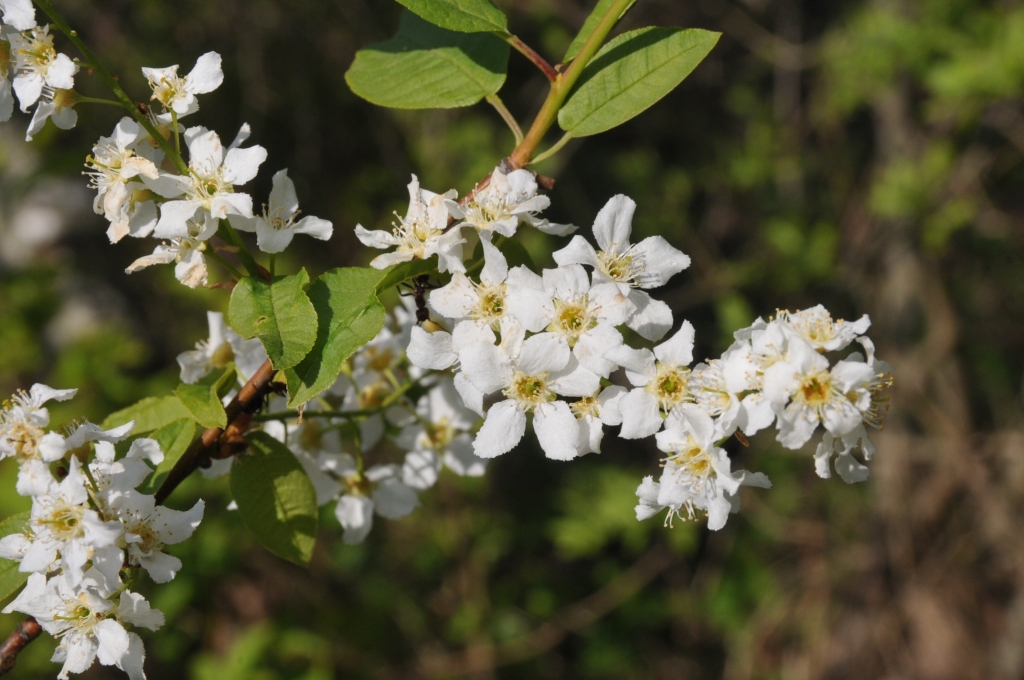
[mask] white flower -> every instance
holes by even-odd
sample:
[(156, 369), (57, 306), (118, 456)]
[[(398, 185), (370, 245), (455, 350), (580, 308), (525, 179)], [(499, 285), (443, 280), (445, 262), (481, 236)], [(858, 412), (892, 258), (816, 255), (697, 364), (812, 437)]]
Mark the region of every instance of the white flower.
[(393, 520), (407, 516), (420, 504), (415, 490), (403, 483), (401, 467), (394, 465), (376, 465), (361, 474), (353, 458), (345, 453), (324, 459), (324, 469), (343, 483), (343, 494), (336, 505), (335, 514), (343, 528), (343, 542), (350, 544), (362, 543), (372, 528), (374, 513)]
[(0, 460), (10, 457), (16, 459), (20, 466), (17, 487), (18, 494), (29, 496), (45, 493), (49, 490), (52, 477), (49, 471), (48, 464), (63, 457), (68, 448), (65, 439), (58, 433), (45, 431), (50, 419), (49, 413), (44, 404), (50, 400), (64, 401), (73, 397), (78, 390), (57, 390), (41, 384), (34, 384), (29, 392), (16, 393), (0, 412)]
[[(154, 161), (139, 154), (139, 142), (148, 138), (137, 123), (126, 116), (118, 123), (111, 137), (101, 137), (93, 148), (93, 152), (86, 160), (87, 173), (90, 177), (90, 187), (98, 190), (93, 205), (95, 213), (103, 215), (111, 224), (107, 234), (113, 244), (132, 231), (130, 227), (131, 219), (135, 211), (126, 210), (126, 202), (130, 203), (133, 191), (144, 190), (143, 185), (134, 179), (140, 176), (155, 180), (160, 174)], [(140, 228), (136, 225), (135, 234)]]
[(115, 521), (104, 521), (97, 512), (88, 507), (89, 496), (78, 459), (72, 456), (67, 477), (59, 483), (52, 479), (48, 493), (35, 496), (29, 521), (24, 533), (0, 538), (0, 557), (20, 561), (19, 570), (27, 573), (38, 572), (45, 573), (60, 568), (74, 586), (82, 581), (85, 564), (92, 558), (96, 549), (115, 546), (123, 531), (121, 524)]
[(397, 440), (397, 444), (408, 451), (403, 467), (403, 483), (415, 489), (427, 489), (435, 484), (442, 466), (446, 466), (457, 474), (467, 476), (482, 476), (489, 461), (476, 456), (473, 450), (472, 437), (468, 431), (478, 420), (477, 416), (463, 405), (462, 400), (450, 378), (442, 380), (417, 402), (416, 410), (417, 420), (403, 428)]
[(480, 275), (480, 283), (475, 283), (462, 272), (454, 272), (450, 283), (430, 292), (428, 301), (431, 308), (443, 317), (457, 321), (470, 320), (481, 326), (488, 326), (497, 332), (502, 321), (508, 318), (510, 312), (508, 298), (514, 291), (525, 299), (532, 300), (536, 306), (543, 305), (546, 299), (541, 279), (524, 267), (516, 267), (510, 271), (505, 257), (496, 247), (487, 241), (482, 241), (485, 263)]
[(313, 485), (319, 506), (325, 505), (338, 497), (342, 489), (341, 483), (325, 470), (325, 464), (340, 452), (341, 446), (339, 432), (331, 420), (320, 418), (307, 418), (300, 424), (288, 424), (286, 428), (278, 421), (271, 421), (264, 424), (264, 431), (287, 445), (305, 470)]
[(203, 235), (215, 233), (217, 220), (226, 219), (230, 214), (252, 217), (252, 198), (248, 194), (235, 192), (235, 186), (245, 184), (257, 176), (259, 167), (267, 157), (266, 149), (258, 145), (242, 149), (237, 146), (248, 136), (247, 126), (243, 126), (235, 142), (225, 151), (218, 134), (200, 126), (186, 129), (184, 137), (189, 149), (189, 175), (181, 176), (162, 173), (157, 180), (145, 179), (146, 185), (156, 193), (170, 200), (160, 206), (160, 217), (153, 234), (159, 238), (189, 238), (207, 239), (190, 233), (189, 221), (196, 218), (197, 211), (201, 210), (205, 221), (200, 230)]
[(480, 342), (472, 344), (461, 351), (462, 368), (469, 380), (485, 395), (500, 390), (506, 399), (491, 406), (474, 442), (474, 453), (483, 458), (493, 458), (515, 448), (525, 432), (526, 414), (532, 412), (535, 432), (548, 458), (567, 460), (576, 457), (579, 428), (568, 403), (557, 399), (557, 395), (581, 397), (593, 394), (599, 387), (599, 377), (580, 366), (572, 355), (564, 338), (551, 334), (541, 334), (521, 342), (521, 347), (502, 347)]
[(142, 68), (142, 72), (147, 78), (153, 93), (151, 100), (160, 102), (167, 111), (174, 111), (179, 119), (198, 110), (198, 103), (195, 95), (208, 93), (217, 89), (223, 83), (223, 73), (221, 65), (221, 56), (215, 52), (209, 52), (199, 57), (192, 71), (183, 78), (177, 75), (178, 65), (162, 68)]
[(406, 216), (401, 218), (390, 233), (382, 230), (370, 231), (358, 224), (355, 229), (356, 236), (365, 246), (381, 249), (397, 246), (395, 251), (378, 256), (370, 263), (373, 268), (384, 269), (395, 264), (416, 259), (427, 259), (434, 255), (438, 256), (439, 272), (465, 272), (462, 260), (462, 246), (464, 242), (458, 229), (447, 229), (449, 213), (444, 200), (455, 196), (454, 190), (442, 195), (420, 188), (418, 179), (414, 174), (408, 187), (410, 203)]
[(514, 235), (520, 222), (525, 222), (546, 233), (562, 236), (574, 232), (576, 226), (551, 223), (535, 215), (550, 205), (549, 197), (537, 195), (538, 187), (534, 173), (520, 168), (506, 174), (501, 167), (496, 167), (490, 176), (487, 185), (474, 191), (463, 206), (452, 200), (447, 201), (448, 209), (453, 217), (460, 220), (456, 228), (468, 225), (480, 232), (483, 240), (490, 242), (493, 232), (509, 237)]
[(622, 417), (621, 437), (631, 439), (647, 437), (661, 429), (664, 416), (684, 404), (694, 400), (690, 387), (690, 370), (688, 366), (692, 360), (694, 328), (687, 320), (672, 338), (650, 350), (645, 349), (637, 350), (624, 345), (614, 348), (606, 356), (626, 369), (627, 380), (636, 387), (621, 399), (620, 406)]
[(13, 82), (13, 89), (18, 98), (22, 111), (26, 111), (40, 99), (44, 86), (56, 90), (71, 90), (74, 86), (74, 77), (79, 67), (68, 56), (58, 53), (54, 47), (53, 36), (49, 34), (49, 26), (31, 28), (24, 33), (10, 34), (11, 58), (16, 75)]
[[(132, 273), (156, 264), (168, 264), (175, 263), (175, 278), (183, 284), (191, 288), (206, 286), (208, 279), (208, 270), (203, 253), (206, 249), (206, 241), (216, 229), (216, 223), (212, 223), (212, 232), (206, 233), (199, 231), (195, 237), (191, 236), (171, 239), (168, 243), (157, 246), (152, 254), (139, 258), (126, 268), (126, 273)], [(194, 221), (189, 226), (189, 232), (196, 232)]]
[(876, 375), (871, 366), (863, 361), (840, 361), (829, 371), (829, 362), (808, 343), (800, 338), (794, 337), (789, 340), (785, 360), (774, 363), (764, 374), (764, 393), (778, 415), (778, 441), (788, 448), (796, 449), (807, 443), (820, 421), (831, 434), (841, 437), (853, 431), (863, 420), (860, 407), (867, 408), (870, 404), (870, 390)]
[(47, 119), (52, 119), (56, 127), (63, 130), (73, 129), (77, 123), (78, 115), (73, 107), (78, 101), (78, 95), (71, 89), (57, 89), (44, 86), (39, 102), (27, 128), (25, 140), (32, 141), (33, 137), (42, 130)]
[(129, 565), (141, 567), (146, 570), (155, 583), (166, 583), (174, 578), (182, 566), (180, 559), (163, 552), (164, 546), (179, 543), (189, 538), (202, 520), (205, 505), (201, 499), (188, 511), (178, 511), (155, 505), (153, 496), (131, 491), (121, 495), (113, 507), (124, 526), (124, 540), (126, 544), (126, 560)]
[(618, 366), (604, 357), (609, 351), (622, 344), (622, 335), (614, 328), (631, 317), (635, 308), (615, 284), (605, 283), (592, 286), (585, 270), (579, 265), (568, 265), (543, 271), (543, 283), (547, 298), (541, 298), (525, 287), (514, 287), (508, 297), (509, 311), (530, 331), (544, 331), (563, 337), (582, 366), (605, 378)]
[(774, 422), (775, 416), (770, 403), (759, 390), (761, 382), (757, 362), (749, 341), (737, 340), (721, 357), (695, 366), (690, 376), (690, 390), (699, 406), (714, 419), (720, 437), (731, 435), (737, 429), (750, 436)]
[(820, 351), (833, 351), (843, 349), (860, 336), (867, 332), (871, 322), (867, 314), (854, 322), (848, 322), (841, 319), (834, 321), (829, 313), (821, 304), (811, 308), (794, 313), (783, 311), (779, 311), (779, 320), (804, 340)]
[(628, 296), (636, 310), (627, 325), (646, 339), (654, 341), (660, 339), (672, 326), (672, 312), (665, 303), (653, 299), (643, 290), (662, 286), (674, 275), (689, 266), (691, 258), (671, 246), (662, 236), (651, 236), (634, 245), (630, 243), (633, 215), (637, 204), (626, 196), (618, 195), (611, 198), (598, 214), (593, 227), (594, 235), (601, 250), (597, 251), (581, 236), (577, 236), (563, 249), (554, 253), (553, 257), (559, 265), (584, 264), (594, 268), (594, 282), (615, 282), (623, 294)]
[(194, 384), (213, 370), (226, 368), (233, 361), (242, 378), (249, 380), (266, 360), (266, 352), (258, 338), (245, 340), (226, 325), (223, 314), (219, 312), (208, 312), (209, 339), (196, 343), (196, 349), (178, 354), (177, 361), (180, 367), (180, 380), (187, 384)]
[(695, 518), (695, 509), (708, 513), (708, 525), (711, 530), (719, 530), (724, 526), (730, 513), (739, 510), (738, 489), (742, 485), (770, 488), (770, 481), (762, 474), (743, 471), (731, 472), (731, 463), (725, 451), (714, 444), (715, 428), (711, 418), (696, 405), (688, 404), (674, 410), (667, 421), (665, 430), (657, 434), (658, 449), (670, 454), (664, 461), (664, 471), (658, 485), (649, 477), (644, 479), (636, 492), (641, 501), (636, 508), (637, 519), (646, 519), (664, 508), (670, 509), (666, 521), (669, 525), (675, 516), (685, 520)]
[(862, 421), (846, 434), (835, 436), (827, 430), (815, 453), (816, 473), (823, 478), (830, 478), (829, 464), (835, 454), (834, 466), (837, 472), (846, 483), (864, 482), (869, 476), (869, 470), (852, 455), (855, 450), (860, 449), (866, 461), (870, 461), (877, 449), (868, 437), (866, 426), (880, 430), (888, 407), (887, 389), (892, 385), (892, 366), (875, 358), (873, 343), (867, 338), (858, 338), (866, 350), (867, 358), (856, 352), (846, 360), (852, 362), (864, 362), (873, 371), (873, 379), (851, 391), (852, 400), (861, 413)]
[(163, 616), (158, 612), (153, 612), (139, 595), (125, 591), (121, 596), (121, 603), (118, 607), (100, 594), (94, 585), (85, 583), (80, 587), (60, 575), (47, 580), (43, 574), (32, 574), (23, 592), (4, 609), (5, 613), (16, 611), (34, 616), (44, 630), (61, 641), (51, 660), (63, 664), (58, 679), (67, 680), (70, 673), (82, 673), (89, 669), (97, 658), (104, 665), (114, 665), (127, 672), (131, 680), (144, 680), (145, 676), (143, 671), (144, 651), (141, 639), (136, 634), (127, 632), (121, 620), (155, 630), (163, 624)]
[(295, 222), (299, 212), (298, 201), (294, 186), (285, 169), (277, 172), (273, 177), (273, 185), (269, 198), (269, 205), (261, 216), (247, 217), (239, 215), (230, 215), (229, 220), (236, 229), (256, 233), (258, 247), (265, 253), (277, 253), (283, 251), (290, 243), (295, 234), (308, 234), (320, 240), (327, 240), (332, 236), (333, 228), (330, 222), (310, 215)]
[(570, 408), (578, 422), (577, 455), (581, 456), (593, 452), (600, 453), (600, 448), (603, 437), (603, 425), (620, 425), (622, 421), (619, 403), (628, 390), (620, 386), (612, 385), (591, 396), (584, 397), (577, 401), (570, 403)]
[(19, 31), (26, 31), (36, 26), (35, 11), (31, 0), (0, 0), (0, 12), (2, 12), (2, 23), (11, 26)]

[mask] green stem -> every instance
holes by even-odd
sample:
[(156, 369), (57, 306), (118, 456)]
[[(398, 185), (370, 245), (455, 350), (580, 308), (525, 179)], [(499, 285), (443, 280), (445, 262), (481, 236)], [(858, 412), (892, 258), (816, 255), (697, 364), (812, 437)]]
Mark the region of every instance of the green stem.
[(269, 257), (269, 267), (268, 267), (271, 277), (275, 276), (276, 271), (276, 254), (270, 254)]
[(108, 105), (115, 106), (123, 109), (124, 107), (123, 103), (119, 101), (106, 99), (83, 96), (76, 93), (76, 99), (75, 103), (84, 103)]
[[(303, 418), (314, 417), (355, 419), (380, 414), (398, 401), (408, 391), (420, 383), (417, 379), (403, 384), (396, 391), (392, 393), (384, 400), (379, 408), (345, 411), (330, 410), (306, 411), (302, 414)], [(299, 410), (286, 411), (254, 415), (254, 420), (261, 422), (298, 417)]]
[(513, 133), (517, 145), (521, 144), (524, 138), (523, 133), (518, 123), (509, 111), (497, 94), (487, 95), (486, 99), (497, 111)]
[(176, 152), (180, 155), (180, 139), (177, 114), (173, 109), (171, 109), (172, 125), (173, 132), (174, 136), (174, 143)]
[(257, 278), (264, 278), (264, 276), (252, 255), (236, 230), (232, 227), (227, 219), (222, 219), (217, 234), (226, 242), (238, 249), (237, 255), (250, 276)]
[(95, 70), (128, 112), (150, 135), (172, 161), (181, 174), (186, 176), (190, 174), (188, 166), (181, 156), (159, 132), (149, 119), (143, 114), (119, 84), (116, 78), (105, 68), (98, 61), (95, 56), (78, 36), (77, 32), (70, 27), (53, 8), (49, 0), (34, 0), (36, 5), (49, 17), (54, 26), (64, 34), (75, 46), (81, 53), (90, 66)]
[(558, 113), (586, 66), (598, 51), (612, 29), (625, 11), (636, 0), (615, 0), (608, 9), (567, 69), (552, 82), (550, 91), (541, 109), (524, 139), (509, 156), (510, 163), (518, 169), (527, 166), (544, 136), (556, 120)]
[(208, 255), (223, 267), (233, 276), (239, 280), (244, 277), (238, 270), (231, 265), (221, 256), (212, 249), (207, 249), (206, 254)]
[(539, 163), (554, 155), (564, 147), (573, 137), (570, 132), (566, 132), (558, 142), (545, 151), (533, 157), (529, 164), (530, 165), (534, 165)]

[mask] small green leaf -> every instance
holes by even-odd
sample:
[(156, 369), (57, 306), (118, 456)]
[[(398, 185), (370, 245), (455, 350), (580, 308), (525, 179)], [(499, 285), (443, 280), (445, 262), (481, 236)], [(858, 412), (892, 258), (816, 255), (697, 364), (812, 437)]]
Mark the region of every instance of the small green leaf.
[(255, 432), (249, 435), (250, 448), (247, 453), (237, 456), (232, 466), (230, 485), (241, 519), (264, 546), (276, 554), (299, 565), (308, 565), (315, 545), (318, 521), (318, 512), (315, 490), (304, 469), (288, 448), (265, 433)]
[(651, 106), (675, 88), (706, 56), (718, 41), (720, 34), (700, 29), (649, 27), (623, 34), (605, 45), (585, 68), (576, 88), (558, 115), (559, 126), (577, 138), (604, 132), (626, 122)]
[[(577, 55), (585, 43), (590, 37), (615, 0), (599, 0), (593, 11), (587, 18), (579, 32), (571, 43), (562, 61), (568, 63)], [(634, 4), (634, 2), (630, 2), (622, 12), (617, 20), (621, 18)]]
[(375, 292), (379, 294), (394, 286), (424, 274), (437, 273), (437, 258), (433, 256), (425, 260), (416, 259), (401, 263), (382, 271), (383, 277), (375, 287)]
[(316, 313), (304, 290), (310, 281), (308, 275), (304, 269), (293, 275), (277, 277), (271, 282), (251, 277), (242, 278), (235, 287), (230, 298), (229, 316), (232, 327), (245, 339), (259, 337), (274, 367), (279, 370), (293, 366), (303, 359), (312, 347), (315, 340), (316, 326)]
[(505, 81), (509, 48), (507, 43), (491, 33), (458, 33), (435, 26), (408, 11), (402, 13), (397, 36), (359, 51), (345, 78), (354, 93), (376, 105), (404, 109), (451, 108), (471, 105), (498, 91)]
[(293, 407), (307, 402), (331, 386), (335, 381), (349, 356), (375, 337), (384, 324), (385, 309), (376, 296), (376, 288), (384, 276), (381, 271), (368, 268), (340, 268), (326, 272), (310, 285), (308, 294), (318, 314), (317, 338), (312, 351), (296, 366), (284, 371), (289, 391), (289, 406)]
[(103, 421), (102, 425), (103, 429), (110, 429), (134, 420), (135, 424), (132, 434), (137, 435), (156, 430), (176, 420), (183, 418), (192, 418), (191, 414), (177, 397), (171, 396), (164, 397), (147, 397), (133, 405), (112, 414)]
[(164, 459), (157, 467), (153, 473), (139, 488), (142, 493), (153, 494), (161, 485), (181, 456), (189, 447), (197, 435), (197, 424), (191, 419), (182, 419), (173, 422), (152, 433), (149, 437), (157, 441), (164, 454)]
[(452, 31), (472, 33), (477, 32), (507, 32), (507, 17), (488, 0), (398, 0), (398, 2), (430, 23)]
[[(3, 600), (20, 588), (26, 581), (30, 574), (18, 571), (20, 564), (15, 561), (0, 559), (0, 600)], [(11, 516), (0, 522), (0, 538), (23, 531), (30, 517), (30, 512), (26, 511)]]
[(226, 427), (227, 421), (226, 413), (221, 398), (225, 387), (237, 378), (233, 366), (220, 375), (212, 374), (207, 376), (195, 384), (182, 384), (175, 390), (175, 394), (194, 420), (204, 427), (209, 428), (217, 427), (222, 428)]

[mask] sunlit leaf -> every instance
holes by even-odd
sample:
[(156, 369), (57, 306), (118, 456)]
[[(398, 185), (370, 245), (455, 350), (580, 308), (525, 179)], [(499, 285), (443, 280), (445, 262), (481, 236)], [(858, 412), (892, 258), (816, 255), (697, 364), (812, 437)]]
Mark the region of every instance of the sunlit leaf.
[(232, 384), (236, 377), (236, 373), (232, 367), (220, 375), (212, 374), (192, 385), (180, 384), (174, 393), (194, 420), (203, 426), (209, 428), (217, 427), (224, 428), (228, 424), (225, 410), (221, 400), (227, 386)]
[(152, 433), (149, 438), (156, 440), (164, 454), (164, 459), (157, 467), (153, 474), (138, 488), (142, 493), (149, 494), (155, 493), (176, 463), (191, 444), (197, 435), (197, 425), (192, 419), (182, 419), (171, 423)]
[(232, 292), (229, 307), (229, 317), (232, 327), (245, 339), (259, 337), (274, 367), (279, 370), (293, 366), (303, 359), (312, 347), (316, 336), (316, 313), (304, 290), (309, 283), (308, 273), (303, 269), (294, 275), (277, 277), (270, 282), (252, 277), (246, 277), (240, 280)]
[[(569, 46), (562, 60), (567, 63), (577, 56), (580, 50), (593, 33), (599, 23), (612, 5), (615, 0), (599, 0), (593, 11), (589, 15), (578, 33)], [(619, 18), (627, 12), (630, 7), (634, 4), (635, 0), (633, 1), (621, 12)]]
[(622, 124), (650, 107), (674, 89), (705, 57), (718, 41), (720, 34), (700, 29), (649, 27), (623, 34), (607, 44), (586, 67), (576, 88), (558, 115), (559, 126), (576, 137), (594, 135)]
[(349, 356), (375, 337), (384, 324), (385, 310), (376, 295), (377, 286), (384, 275), (381, 271), (368, 268), (340, 268), (326, 272), (310, 285), (308, 293), (318, 315), (317, 337), (312, 351), (297, 365), (284, 371), (289, 391), (289, 406), (293, 407), (308, 401), (324, 391), (334, 383)]
[(450, 108), (470, 105), (499, 90), (505, 81), (509, 47), (501, 38), (489, 33), (460, 33), (437, 27), (406, 10), (402, 15), (397, 36), (359, 51), (345, 78), (355, 94), (377, 105), (402, 109)]
[(134, 420), (135, 426), (131, 433), (135, 435), (153, 431), (182, 418), (193, 419), (192, 414), (176, 396), (167, 396), (165, 397), (147, 397), (133, 405), (112, 414), (103, 421), (102, 425), (103, 429), (110, 429)]

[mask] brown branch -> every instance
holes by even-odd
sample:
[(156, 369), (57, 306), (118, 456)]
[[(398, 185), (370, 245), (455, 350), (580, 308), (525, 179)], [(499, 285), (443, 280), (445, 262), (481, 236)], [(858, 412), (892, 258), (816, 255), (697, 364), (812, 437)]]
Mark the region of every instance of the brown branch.
[(251, 425), (253, 414), (259, 410), (264, 398), (272, 389), (272, 380), (275, 372), (269, 358), (241, 389), (225, 409), (228, 424), (226, 428), (208, 428), (193, 443), (177, 462), (155, 495), (155, 502), (161, 506), (167, 498), (188, 476), (201, 467), (206, 467), (214, 459), (221, 459), (237, 453), (245, 447), (244, 435)]
[(0, 646), (0, 676), (14, 669), (17, 656), (25, 647), (42, 633), (42, 628), (34, 618), (29, 617), (18, 625)]

